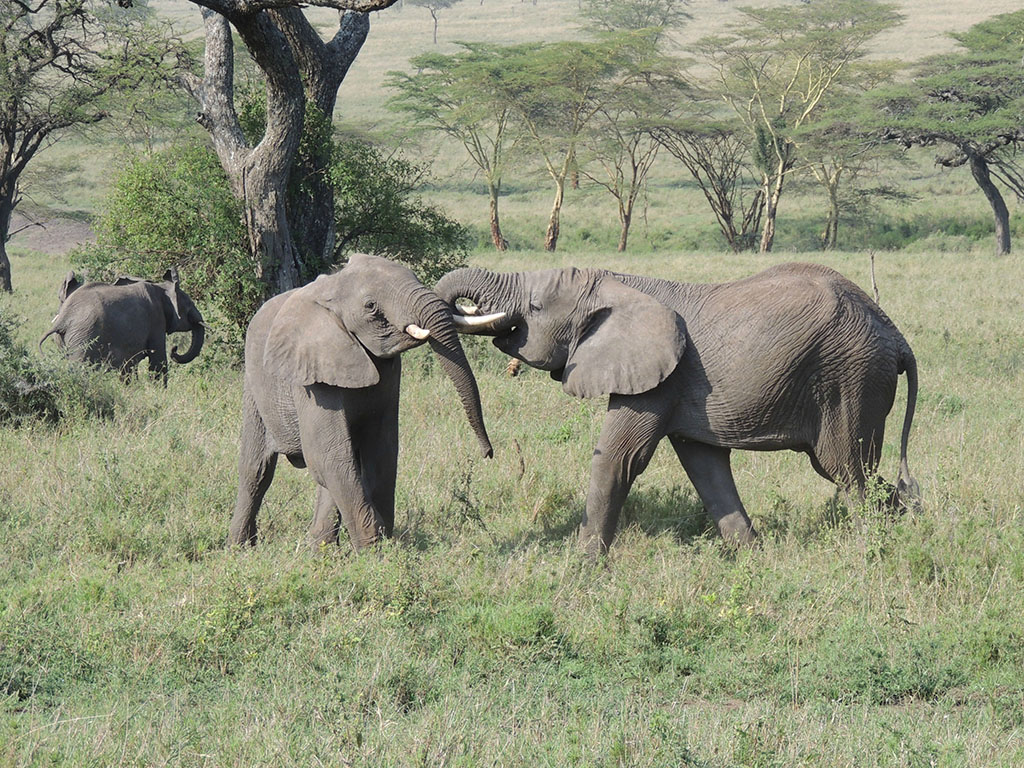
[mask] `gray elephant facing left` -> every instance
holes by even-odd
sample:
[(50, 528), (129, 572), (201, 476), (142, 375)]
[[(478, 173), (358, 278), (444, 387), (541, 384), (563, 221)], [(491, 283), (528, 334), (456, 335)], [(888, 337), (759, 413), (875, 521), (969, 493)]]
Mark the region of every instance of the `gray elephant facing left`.
[(167, 384), (167, 333), (191, 332), (191, 344), (182, 355), (173, 346), (169, 354), (177, 363), (188, 363), (195, 359), (204, 344), (205, 325), (201, 314), (192, 301), (181, 289), (176, 271), (169, 269), (160, 282), (124, 277), (111, 284), (97, 282), (79, 283), (73, 272), (67, 274), (59, 292), (61, 307), (50, 328), (39, 341), (40, 346), (51, 335), (56, 336), (59, 345), (72, 360), (107, 366), (128, 378), (142, 359), (148, 359), (149, 370)]

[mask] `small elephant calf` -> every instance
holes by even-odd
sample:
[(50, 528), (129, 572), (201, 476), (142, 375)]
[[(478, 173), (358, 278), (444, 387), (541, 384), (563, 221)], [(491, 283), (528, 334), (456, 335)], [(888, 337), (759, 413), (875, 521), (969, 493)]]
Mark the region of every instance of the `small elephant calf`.
[(67, 274), (59, 292), (61, 307), (50, 328), (39, 341), (39, 346), (53, 334), (72, 360), (106, 366), (119, 371), (127, 379), (143, 358), (148, 359), (150, 371), (167, 383), (166, 335), (175, 332), (190, 332), (192, 336), (189, 350), (179, 355), (175, 346), (170, 355), (177, 363), (188, 363), (195, 359), (204, 344), (205, 327), (202, 315), (188, 296), (181, 290), (176, 269), (166, 271), (161, 283), (123, 276), (112, 284), (97, 282), (80, 283), (72, 271)]

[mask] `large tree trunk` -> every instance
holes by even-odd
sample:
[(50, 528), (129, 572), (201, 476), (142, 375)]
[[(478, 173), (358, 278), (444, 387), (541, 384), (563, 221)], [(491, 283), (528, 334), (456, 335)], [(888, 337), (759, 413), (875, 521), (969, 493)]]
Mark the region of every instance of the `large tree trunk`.
[(763, 253), (767, 253), (772, 251), (776, 229), (776, 219), (779, 201), (781, 197), (785, 175), (785, 170), (780, 167), (777, 171), (774, 185), (766, 186), (764, 200), (764, 209), (762, 229), (759, 251)]
[[(233, 75), (233, 47), (228, 19), (204, 8), (206, 43), (204, 78), (186, 78), (186, 86), (200, 105), (199, 122), (207, 128), (235, 195), (246, 204), (245, 222), (256, 269), (268, 296), (288, 290), (314, 277), (330, 261), (334, 246), (333, 195), (325, 177), (330, 158), (326, 152), (311, 153), (305, 165), (292, 169), (303, 128), (307, 96), (330, 121), (340, 85), (366, 37), (369, 22), (366, 14), (343, 14), (335, 39), (325, 45), (298, 9), (290, 8), (273, 11), (231, 14), (230, 20), (266, 77), (267, 120), (263, 137), (254, 148), (245, 143), (234, 106)], [(289, 183), (300, 191), (289, 206)]]
[(992, 181), (986, 160), (982, 157), (973, 153), (968, 153), (972, 175), (988, 200), (993, 212), (995, 222), (996, 250), (996, 255), (1008, 255), (1011, 251), (1011, 240), (1008, 209), (1002, 196), (998, 189)]
[(837, 238), (839, 218), (839, 212), (838, 191), (836, 187), (830, 184), (828, 188), (829, 207), (824, 230), (822, 236), (822, 250), (834, 250), (837, 245)]
[(314, 278), (316, 274), (333, 263), (335, 250), (334, 193), (328, 175), (331, 159), (328, 137), (340, 86), (367, 37), (370, 25), (369, 14), (348, 12), (341, 14), (337, 33), (325, 44), (298, 8), (288, 8), (277, 12), (278, 23), (295, 53), (303, 77), (307, 99), (316, 109), (306, 112), (306, 120), (325, 121), (313, 126), (314, 134), (311, 151), (298, 155), (292, 168), (287, 200), (287, 211), (296, 250), (308, 271), (299, 277), (303, 283)]

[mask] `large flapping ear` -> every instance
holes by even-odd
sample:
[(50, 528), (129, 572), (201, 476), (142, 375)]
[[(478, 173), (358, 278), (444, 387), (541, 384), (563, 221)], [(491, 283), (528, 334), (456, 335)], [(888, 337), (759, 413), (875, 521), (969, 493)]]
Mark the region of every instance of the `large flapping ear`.
[(685, 323), (678, 314), (651, 297), (605, 274), (597, 279), (594, 308), (584, 322), (575, 344), (570, 350), (567, 364), (562, 377), (563, 388), (567, 393), (580, 397), (593, 397), (609, 394), (639, 394), (657, 386), (675, 369), (685, 352), (686, 344)]
[(264, 364), (269, 371), (306, 386), (318, 383), (347, 388), (359, 388), (374, 385), (379, 381), (379, 372), (361, 344), (344, 326), (339, 316), (317, 300), (315, 284), (295, 291), (288, 297), (274, 319), (264, 350)]

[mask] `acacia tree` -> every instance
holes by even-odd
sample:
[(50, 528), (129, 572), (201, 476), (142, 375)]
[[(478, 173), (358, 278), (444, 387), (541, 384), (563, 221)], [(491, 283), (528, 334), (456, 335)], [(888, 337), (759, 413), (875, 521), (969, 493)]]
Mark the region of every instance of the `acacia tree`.
[(820, 0), (796, 6), (739, 9), (744, 18), (728, 35), (704, 38), (694, 48), (715, 73), (712, 88), (746, 126), (761, 179), (763, 212), (760, 251), (772, 250), (778, 206), (788, 177), (798, 161), (798, 149), (792, 134), (815, 116), (827, 94), (849, 81), (854, 74), (852, 64), (865, 57), (870, 39), (903, 20), (894, 5), (873, 0)]
[(1024, 199), (1024, 172), (1017, 161), (1017, 151), (1024, 140), (1024, 78), (1020, 69), (1024, 50), (1024, 10), (993, 17), (976, 25), (965, 33), (954, 35), (963, 50), (930, 58), (918, 67), (913, 82), (907, 86), (880, 92), (873, 98), (871, 118), (865, 121), (880, 128), (881, 136), (905, 146), (944, 146), (949, 152), (936, 157), (936, 163), (949, 169), (967, 165), (990, 206), (994, 217), (997, 255), (1005, 255), (1011, 252), (1009, 212), (996, 180)]
[(0, 5), (0, 290), (12, 291), (10, 264), (6, 249), (13, 213), (23, 197), (19, 183), (29, 163), (71, 130), (99, 122), (108, 116), (109, 100), (116, 93), (134, 90), (148, 80), (155, 81), (169, 72), (174, 52), (182, 53), (175, 40), (158, 28), (145, 7), (132, 12), (114, 12), (112, 0), (5, 0)]
[(556, 189), (544, 241), (544, 250), (555, 251), (560, 233), (560, 213), (564, 199), (566, 180), (576, 166), (577, 150), (588, 123), (622, 86), (622, 81), (616, 79), (628, 64), (628, 59), (623, 55), (622, 40), (616, 36), (595, 42), (566, 42), (512, 46), (504, 49), (502, 71), (497, 86), (502, 96), (513, 109), (528, 139), (541, 158), (544, 166)]
[(434, 45), (437, 45), (438, 40), (437, 36), (440, 12), (448, 9), (455, 5), (459, 0), (410, 0), (410, 4), (425, 8), (430, 14), (433, 24), (432, 37)]
[(506, 166), (508, 149), (514, 145), (516, 138), (511, 120), (513, 108), (508, 101), (499, 97), (496, 84), (501, 72), (504, 51), (499, 47), (461, 42), (463, 50), (451, 55), (428, 53), (409, 60), (414, 73), (390, 72), (387, 85), (397, 92), (390, 105), (407, 115), (418, 128), (442, 133), (461, 144), (485, 181), (488, 193), (491, 240), (498, 251), (507, 251), (508, 242), (501, 232), (499, 206), (502, 178)]
[(650, 127), (663, 123), (674, 109), (677, 103), (688, 98), (688, 89), (679, 74), (679, 62), (658, 53), (659, 29), (647, 29), (620, 37), (623, 67), (618, 77), (608, 90), (608, 96), (601, 104), (582, 137), (582, 145), (586, 153), (579, 171), (592, 182), (604, 188), (616, 201), (620, 230), (617, 251), (626, 251), (635, 206), (657, 157), (661, 145)]
[(751, 165), (747, 138), (744, 130), (733, 121), (714, 122), (703, 116), (686, 120), (676, 118), (651, 126), (651, 134), (666, 150), (686, 167), (708, 202), (726, 242), (735, 253), (752, 249), (756, 243), (763, 209), (763, 190), (754, 169)]

